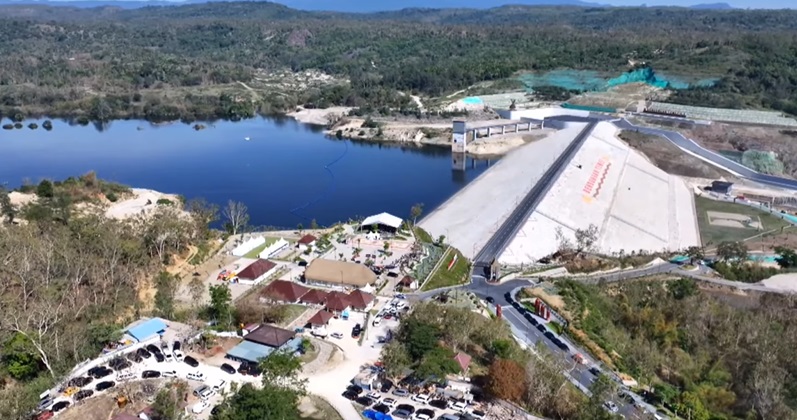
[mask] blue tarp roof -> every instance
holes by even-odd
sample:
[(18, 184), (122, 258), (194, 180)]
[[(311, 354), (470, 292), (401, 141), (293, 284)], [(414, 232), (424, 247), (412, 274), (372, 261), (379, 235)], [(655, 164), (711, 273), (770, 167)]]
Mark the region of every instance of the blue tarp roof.
[(690, 260), (691, 259), (687, 256), (680, 255), (673, 257), (670, 261), (670, 262), (677, 263), (685, 262)]
[(166, 330), (167, 326), (164, 321), (159, 318), (153, 318), (133, 327), (128, 329), (127, 333), (139, 342), (146, 340), (154, 335), (163, 333)]
[(365, 418), (372, 420), (390, 420), (394, 419), (390, 415), (381, 413), (374, 410), (366, 410), (362, 413)]

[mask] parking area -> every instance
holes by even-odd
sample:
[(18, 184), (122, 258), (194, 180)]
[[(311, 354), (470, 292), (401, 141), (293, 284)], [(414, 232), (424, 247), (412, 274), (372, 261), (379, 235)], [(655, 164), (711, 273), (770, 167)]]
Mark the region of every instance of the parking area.
[[(107, 364), (93, 368), (86, 375), (71, 379), (59, 393), (52, 393), (53, 397), (48, 403), (42, 405), (42, 409), (49, 408), (56, 416), (67, 411), (78, 402), (105, 395), (112, 396), (125, 395), (131, 383), (142, 381), (156, 382), (161, 387), (169, 380), (182, 380), (187, 382), (190, 393), (186, 402), (186, 412), (195, 419), (204, 420), (209, 418), (213, 407), (221, 401), (223, 395), (229, 391), (232, 383), (259, 383), (259, 377), (238, 373), (239, 363), (224, 361), (232, 367), (231, 373), (226, 372), (219, 367), (199, 362), (190, 354), (183, 356), (181, 351), (173, 352), (173, 344), (169, 343), (166, 349), (161, 350), (160, 358), (153, 352), (135, 352), (122, 358), (115, 359)], [(162, 349), (162, 343), (155, 343), (151, 345)], [(148, 357), (141, 356), (148, 353)]]

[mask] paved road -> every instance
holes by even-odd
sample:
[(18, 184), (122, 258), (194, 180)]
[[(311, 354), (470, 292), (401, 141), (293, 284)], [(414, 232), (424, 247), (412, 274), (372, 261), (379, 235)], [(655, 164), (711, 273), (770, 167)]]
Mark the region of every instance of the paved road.
[(597, 123), (596, 121), (590, 121), (587, 125), (576, 137), (545, 173), (487, 242), (474, 259), (474, 266), (483, 269), (491, 264), (493, 260), (499, 256), (509, 244), (537, 206), (545, 196), (567, 165), (589, 136)]
[(797, 190), (797, 180), (793, 180), (759, 173), (702, 147), (690, 139), (677, 132), (661, 129), (637, 126), (624, 119), (613, 121), (614, 125), (621, 129), (636, 130), (643, 133), (661, 136), (667, 139), (680, 148), (697, 155), (713, 163), (750, 180), (774, 187), (785, 188), (793, 190)]

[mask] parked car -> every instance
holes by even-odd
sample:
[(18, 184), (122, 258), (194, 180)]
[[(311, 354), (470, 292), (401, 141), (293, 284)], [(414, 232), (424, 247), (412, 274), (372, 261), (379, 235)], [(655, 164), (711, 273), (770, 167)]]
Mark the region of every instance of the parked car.
[(392, 381), (388, 380), (383, 380), (381, 384), (380, 391), (380, 392), (384, 393), (388, 393), (392, 389), (394, 385)]
[(165, 357), (162, 353), (158, 352), (154, 352), (153, 354), (155, 358), (158, 363), (161, 363), (165, 361)]
[(410, 394), (408, 390), (401, 388), (395, 388), (397, 389), (393, 390), (392, 394), (401, 397), (408, 397)]
[(87, 398), (91, 397), (94, 393), (94, 391), (92, 390), (86, 389), (88, 390), (82, 390), (76, 393), (73, 397), (75, 401), (80, 401)]
[(392, 417), (404, 419), (410, 418), (409, 417), (413, 414), (405, 410), (396, 410), (392, 413)]
[(444, 399), (433, 399), (435, 400), (431, 400), (428, 404), (433, 407), (443, 410), (447, 409), (448, 407), (448, 402)]
[(130, 380), (135, 378), (135, 374), (133, 372), (129, 371), (121, 371), (123, 372), (118, 372), (116, 376), (116, 381), (118, 382), (122, 382)]
[(177, 376), (177, 372), (174, 370), (170, 370), (172, 371), (163, 371), (162, 374), (163, 377), (175, 377)]
[(427, 394), (416, 394), (411, 397), (411, 400), (422, 404), (426, 404), (430, 401), (431, 397)]
[(589, 367), (589, 372), (596, 376), (598, 376), (602, 374), (601, 370), (598, 367), (594, 366), (590, 368)]
[(435, 411), (431, 409), (427, 408), (421, 408), (416, 411), (416, 416), (420, 415), (424, 415), (431, 419), (435, 417)]
[(493, 304), (495, 303), (495, 299), (491, 296), (487, 296), (489, 297), (485, 297), (487, 298), (485, 299), (488, 303)]
[(356, 399), (355, 402), (360, 405), (367, 408), (374, 404), (374, 400), (365, 396)]
[(451, 409), (457, 412), (464, 413), (469, 405), (466, 402), (462, 401), (449, 401), (449, 409)]
[(161, 372), (152, 370), (145, 370), (144, 372), (143, 370), (141, 377), (144, 379), (157, 378), (161, 376)]
[(613, 413), (617, 413), (619, 410), (618, 406), (612, 401), (606, 401), (604, 404), (604, 405), (609, 411)]
[(387, 406), (387, 405), (380, 403), (381, 404), (377, 404), (371, 408), (374, 410), (381, 413), (386, 414), (390, 411), (390, 407)]
[(372, 324), (375, 327), (380, 325), (381, 323), (382, 318), (380, 316), (376, 316), (373, 321)]
[(101, 367), (100, 369), (96, 370), (92, 373), (90, 373), (93, 378), (98, 379), (111, 375), (114, 371), (106, 367)]
[(155, 353), (159, 353), (161, 352), (159, 348), (153, 344), (150, 344), (145, 347), (148, 352), (155, 354)]
[(140, 363), (143, 359), (141, 355), (137, 352), (130, 352), (132, 353), (128, 353), (127, 358), (132, 362), (136, 363)]
[(397, 405), (397, 401), (395, 399), (391, 398), (385, 398), (381, 403), (391, 408), (393, 408)]
[(472, 417), (472, 418), (480, 420), (485, 418), (486, 414), (486, 413), (480, 410), (472, 410), (467, 413)]
[(95, 388), (98, 392), (111, 388), (115, 386), (115, 382), (111, 381), (105, 381), (97, 384)]
[(161, 352), (164, 356), (167, 361), (171, 361), (173, 360), (173, 356), (171, 351), (167, 343), (163, 342), (161, 345)]
[(141, 348), (139, 349), (138, 349), (136, 353), (141, 357), (144, 359), (148, 359), (151, 357), (151, 353), (146, 350), (147, 349)]
[(216, 392), (221, 392), (225, 387), (227, 383), (227, 381), (223, 379), (218, 379), (211, 385), (211, 389), (212, 389)]
[(378, 392), (373, 391), (369, 393), (366, 396), (376, 402), (380, 401), (382, 397)]
[(331, 337), (333, 338), (340, 339), (341, 339), (345, 336), (341, 333), (339, 332), (335, 332), (331, 334)]
[(236, 373), (236, 372), (235, 368), (232, 365), (225, 363), (220, 366), (220, 369), (224, 372), (232, 375)]
[(409, 404), (400, 404), (397, 406), (397, 410), (403, 410), (408, 412), (412, 415), (415, 411), (415, 407)]
[(349, 400), (355, 401), (358, 397), (358, 395), (351, 391), (347, 390), (342, 393), (342, 395), (343, 397)]
[(54, 404), (53, 405), (50, 410), (53, 412), (57, 412), (62, 410), (68, 407), (71, 403), (68, 401), (59, 401)]
[(189, 365), (190, 366), (195, 368), (199, 366), (199, 362), (194, 358), (190, 356), (185, 356), (183, 360), (183, 362)]
[(55, 398), (48, 394), (43, 394), (43, 395), (40, 399), (38, 406), (37, 405), (37, 410), (41, 411), (45, 410), (52, 405), (55, 400), (53, 399)]
[(90, 383), (94, 380), (94, 378), (88, 377), (78, 377), (72, 379), (68, 381), (67, 386), (74, 387), (82, 388)]
[(205, 379), (205, 375), (201, 372), (190, 372), (186, 374), (186, 378), (189, 380), (204, 382), (206, 378)]
[(358, 396), (364, 392), (364, 390), (360, 387), (356, 385), (350, 385), (347, 387), (347, 391), (350, 391), (356, 393)]
[(547, 332), (547, 328), (545, 327), (544, 323), (540, 323), (537, 327), (536, 326), (537, 330), (544, 333)]
[(206, 410), (206, 409), (210, 407), (210, 406), (209, 402), (205, 400), (201, 400), (196, 404), (191, 409), (194, 414), (199, 414)]

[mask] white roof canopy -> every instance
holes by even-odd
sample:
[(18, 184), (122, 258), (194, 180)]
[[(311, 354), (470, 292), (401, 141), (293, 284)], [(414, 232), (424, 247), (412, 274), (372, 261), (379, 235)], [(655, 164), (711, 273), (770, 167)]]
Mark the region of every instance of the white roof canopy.
[(402, 223), (402, 219), (385, 212), (379, 214), (370, 216), (368, 217), (361, 223), (361, 227), (365, 227), (370, 226), (375, 224), (379, 224), (392, 227), (398, 229)]

